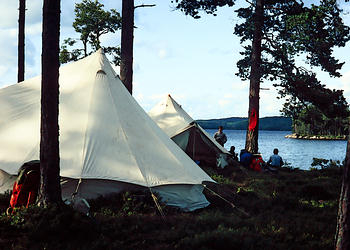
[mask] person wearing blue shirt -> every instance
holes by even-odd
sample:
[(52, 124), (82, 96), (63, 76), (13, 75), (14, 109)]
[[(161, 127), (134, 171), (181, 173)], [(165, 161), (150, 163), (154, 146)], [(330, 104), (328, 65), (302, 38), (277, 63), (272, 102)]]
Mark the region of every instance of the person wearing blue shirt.
[(243, 166), (248, 168), (251, 162), (252, 158), (252, 154), (247, 151), (248, 150), (242, 149), (240, 153), (240, 162)]
[(272, 154), (267, 162), (267, 164), (273, 167), (281, 167), (284, 163), (281, 156), (278, 155), (278, 151), (279, 152), (277, 148), (276, 147), (273, 151), (273, 156)]

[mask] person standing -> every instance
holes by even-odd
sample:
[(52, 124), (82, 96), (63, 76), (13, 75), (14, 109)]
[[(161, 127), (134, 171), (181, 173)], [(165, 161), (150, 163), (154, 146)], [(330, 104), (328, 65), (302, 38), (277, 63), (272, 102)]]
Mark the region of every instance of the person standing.
[(214, 138), (220, 145), (224, 147), (225, 142), (226, 144), (227, 138), (225, 134), (224, 132), (223, 134), (223, 127), (221, 126), (219, 126), (218, 131), (214, 134)]
[(273, 151), (273, 156), (272, 154), (267, 162), (267, 164), (272, 166), (273, 167), (281, 167), (284, 163), (281, 156), (278, 155), (278, 151), (279, 152), (277, 148), (276, 147)]

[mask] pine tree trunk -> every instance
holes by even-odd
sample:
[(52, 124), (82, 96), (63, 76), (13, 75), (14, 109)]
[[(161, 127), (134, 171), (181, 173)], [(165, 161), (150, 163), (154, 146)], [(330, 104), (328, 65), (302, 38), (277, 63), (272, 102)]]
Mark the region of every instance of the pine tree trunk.
[[(252, 153), (258, 153), (258, 141), (259, 119), (259, 98), (260, 86), (261, 72), (260, 68), (261, 60), (261, 50), (262, 30), (264, 19), (264, 7), (263, 9), (264, 1), (262, 0), (257, 0), (256, 2), (254, 22), (254, 33), (252, 45), (251, 65), (250, 82), (249, 99), (248, 122), (248, 127), (246, 137), (246, 144), (245, 146), (246, 150)], [(250, 124), (252, 124), (254, 116), (257, 118), (256, 125), (252, 128)]]
[(132, 95), (132, 88), (133, 66), (133, 43), (134, 21), (134, 0), (122, 0), (122, 21), (121, 44), (121, 56), (120, 73), (120, 77), (125, 86)]
[(18, 38), (18, 82), (20, 82), (24, 81), (25, 63), (25, 18), (26, 0), (19, 0), (19, 17), (18, 21), (19, 25)]
[(337, 225), (335, 239), (335, 250), (346, 250), (350, 249), (350, 214), (349, 216), (350, 208), (350, 151), (350, 136), (348, 136), (346, 156), (345, 164), (343, 173), (341, 193), (340, 196), (338, 208), (338, 212)]
[(43, 23), (42, 46), (42, 80), (41, 103), (41, 131), (40, 154), (41, 180), (40, 190), (41, 200), (44, 206), (51, 204), (57, 204), (62, 203), (59, 170), (59, 133), (58, 120), (59, 88), (59, 43), (60, 21), (60, 0), (44, 0), (43, 9)]
[(84, 49), (84, 57), (87, 57), (88, 56), (87, 49), (87, 41), (83, 41)]

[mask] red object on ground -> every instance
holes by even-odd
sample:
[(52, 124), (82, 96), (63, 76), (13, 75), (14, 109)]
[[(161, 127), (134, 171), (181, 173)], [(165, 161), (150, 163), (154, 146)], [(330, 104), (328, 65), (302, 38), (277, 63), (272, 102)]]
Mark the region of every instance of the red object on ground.
[(255, 109), (253, 108), (250, 114), (249, 125), (249, 131), (254, 130), (256, 128), (257, 122), (257, 113)]
[(252, 170), (259, 172), (262, 171), (262, 166), (264, 163), (264, 162), (261, 156), (260, 155), (256, 156), (256, 155), (252, 157), (252, 160), (249, 166)]
[[(25, 202), (23, 199), (24, 196), (22, 194), (22, 201), (21, 198), (19, 195), (21, 191), (23, 184), (17, 184), (17, 180), (16, 182), (15, 180), (12, 193), (10, 201), (10, 205), (12, 208), (16, 207), (20, 204), (24, 205), (24, 201)], [(19, 198), (21, 199), (18, 199)]]
[(29, 171), (29, 172), (25, 174), (25, 180), (20, 185), (16, 180), (13, 187), (13, 190), (10, 201), (10, 207), (13, 209), (17, 207), (21, 207), (23, 206), (27, 207), (35, 203), (37, 196), (39, 184), (39, 180), (40, 176), (38, 172), (36, 171)]

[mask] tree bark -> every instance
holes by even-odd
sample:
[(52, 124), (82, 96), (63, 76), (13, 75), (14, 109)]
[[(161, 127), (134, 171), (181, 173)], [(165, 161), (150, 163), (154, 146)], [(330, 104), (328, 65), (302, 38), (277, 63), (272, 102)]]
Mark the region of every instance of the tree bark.
[(87, 41), (83, 41), (84, 49), (84, 57), (87, 57), (88, 56), (87, 49)]
[(58, 124), (59, 98), (59, 46), (60, 24), (60, 0), (44, 0), (43, 9), (43, 22), (42, 45), (42, 61), (41, 104), (41, 130), (40, 153), (41, 182), (40, 189), (41, 201), (45, 207), (50, 204), (58, 204), (62, 202), (61, 194), (60, 177), (59, 173), (60, 169), (59, 164), (59, 128)]
[[(258, 153), (258, 141), (259, 119), (259, 97), (260, 87), (261, 71), (260, 67), (261, 61), (261, 49), (262, 31), (264, 19), (264, 7), (263, 9), (264, 1), (262, 0), (257, 0), (256, 3), (254, 18), (254, 34), (252, 44), (251, 68), (250, 79), (249, 101), (248, 120), (248, 126), (246, 136), (246, 144), (245, 146), (246, 150), (252, 153)], [(254, 116), (256, 120), (256, 125), (253, 120)], [(250, 126), (253, 122), (256, 126)]]
[(134, 0), (122, 0), (122, 21), (121, 44), (121, 57), (120, 72), (120, 76), (121, 80), (130, 93), (132, 95), (132, 89), (133, 67), (133, 43), (134, 21)]
[(19, 25), (18, 36), (18, 82), (20, 82), (24, 81), (25, 63), (25, 12), (26, 8), (25, 3), (26, 5), (26, 0), (19, 0), (19, 17), (18, 21)]
[(343, 174), (342, 185), (338, 208), (338, 212), (337, 225), (335, 237), (335, 250), (346, 250), (350, 249), (350, 217), (349, 213), (350, 203), (350, 149), (350, 134), (348, 138), (345, 164)]

